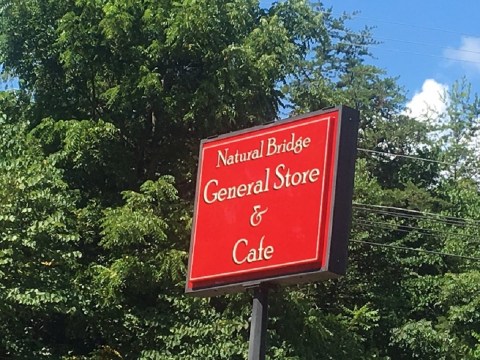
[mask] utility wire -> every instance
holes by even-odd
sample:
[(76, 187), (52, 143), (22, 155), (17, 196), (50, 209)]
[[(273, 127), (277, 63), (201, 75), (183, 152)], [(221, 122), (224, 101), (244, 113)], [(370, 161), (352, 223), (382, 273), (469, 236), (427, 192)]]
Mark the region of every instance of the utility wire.
[(357, 148), (357, 150), (366, 153), (373, 154), (377, 154), (386, 156), (406, 158), (414, 160), (419, 160), (429, 162), (436, 163), (453, 167), (455, 172), (459, 167), (465, 170), (469, 170), (475, 172), (479, 169), (469, 166), (442, 161), (431, 159), (416, 156), (410, 155), (406, 155), (394, 153), (372, 150), (361, 148)]
[[(383, 48), (382, 50), (390, 51), (393, 52), (410, 54), (415, 55), (431, 57), (443, 59), (452, 61), (469, 63), (474, 64), (480, 64), (480, 61), (471, 60), (452, 57), (433, 54), (404, 50), (397, 49), (391, 48)], [(459, 50), (454, 50), (457, 51)]]
[[(333, 42), (334, 45), (346, 45), (362, 47), (379, 46), (386, 45), (387, 42), (394, 42), (415, 45), (419, 45), (423, 47), (427, 47), (436, 48), (444, 51), (447, 47), (444, 45), (432, 43), (415, 41), (402, 39), (390, 38), (378, 37), (374, 37), (375, 42), (366, 43), (356, 42), (351, 42), (341, 41)], [(480, 51), (471, 50), (459, 48), (449, 48), (456, 52), (467, 53), (472, 54), (476, 54), (480, 55)], [(395, 51), (394, 49), (391, 50)]]
[(410, 233), (411, 233), (412, 230), (402, 229), (394, 229), (391, 227), (384, 226), (379, 223), (370, 221), (355, 220), (355, 222), (354, 223), (359, 225), (362, 226), (366, 226), (370, 228), (380, 228), (380, 229), (392, 231), (393, 230), (397, 232)]
[(451, 216), (449, 216), (433, 213), (422, 211), (410, 209), (391, 206), (376, 205), (372, 204), (367, 204), (353, 201), (353, 206), (369, 207), (379, 209), (392, 210), (402, 212), (406, 212), (410, 213), (415, 214), (425, 215), (433, 217), (441, 217), (451, 221), (466, 222), (472, 222), (480, 224), (480, 220), (463, 218)]
[(472, 223), (465, 221), (452, 221), (445, 219), (426, 216), (414, 214), (410, 214), (395, 212), (391, 212), (383, 210), (369, 208), (363, 207), (359, 207), (354, 205), (353, 208), (356, 211), (366, 212), (380, 215), (381, 216), (387, 216), (409, 220), (416, 221), (424, 221), (438, 223), (446, 225), (455, 226), (463, 228), (467, 228), (472, 227), (478, 230), (478, 225), (475, 221), (472, 225)]
[[(410, 28), (415, 28), (432, 31), (448, 33), (456, 35), (467, 37), (478, 37), (478, 35), (467, 34), (452, 30), (448, 29), (418, 25), (410, 23), (401, 22), (367, 17), (360, 16), (353, 14), (353, 18), (366, 20), (394, 25), (404, 26)], [(344, 14), (332, 13), (332, 15), (337, 16), (341, 16)]]
[(430, 254), (433, 255), (452, 257), (470, 260), (476, 261), (480, 262), (480, 258), (478, 257), (468, 256), (456, 254), (448, 253), (437, 251), (429, 250), (418, 248), (414, 248), (397, 245), (389, 244), (385, 244), (376, 242), (357, 240), (352, 239), (351, 242), (361, 243), (366, 245), (375, 246), (407, 251), (411, 251)]
[(429, 162), (438, 163), (446, 165), (455, 166), (455, 164), (447, 162), (430, 159), (415, 156), (409, 155), (405, 155), (393, 153), (379, 151), (366, 149), (362, 148), (357, 148), (357, 150), (363, 152), (367, 153), (371, 153), (385, 155), (397, 157), (407, 158), (409, 159), (420, 160)]
[(382, 210), (353, 206), (353, 210), (370, 214), (376, 214), (380, 216), (386, 216), (408, 220), (415, 221), (424, 221), (459, 227), (464, 228), (475, 227), (473, 228), (478, 229), (478, 224), (469, 224), (468, 222), (464, 222), (450, 221), (443, 219), (438, 218), (434, 218), (426, 216), (411, 214), (403, 214), (396, 212), (391, 212)]
[[(464, 59), (429, 53), (420, 52), (405, 50), (394, 48), (382, 47), (381, 50), (415, 55), (432, 57), (439, 58), (451, 61), (455, 61), (476, 64), (480, 64), (480, 61), (472, 60), (468, 59)], [(342, 41), (340, 41), (333, 44), (338, 45), (345, 45), (350, 46), (370, 48), (372, 46), (377, 46), (385, 44), (381, 42), (377, 43), (367, 43), (369, 44)], [(452, 49), (453, 51), (458, 52), (466, 52), (476, 54), (480, 54), (479, 52), (471, 50), (457, 49)], [(396, 41), (411, 43), (415, 43), (410, 41), (404, 40), (398, 40)], [(423, 43), (417, 43), (417, 44), (421, 45)], [(423, 45), (428, 45), (427, 43)]]
[[(480, 61), (470, 60), (444, 56), (435, 54), (418, 52), (398, 49), (382, 47), (381, 50), (384, 50), (394, 52), (410, 54), (415, 55), (425, 56), (439, 58), (452, 61), (465, 62), (467, 63), (480, 64)], [(369, 48), (370, 46), (377, 45), (383, 45), (381, 44), (362, 44), (350, 42), (346, 42), (342, 41), (335, 44), (339, 45), (344, 45), (361, 47), (365, 47)], [(456, 52), (460, 50), (455, 49)]]
[[(426, 46), (435, 47), (439, 49), (445, 49), (445, 45), (436, 44), (424, 42), (420, 42), (407, 40), (391, 38), (380, 38), (375, 38), (375, 39), (380, 41), (383, 43), (379, 44), (371, 44), (374, 45), (381, 45), (386, 43), (383, 41), (390, 41), (404, 43), (408, 44)], [(467, 53), (476, 54), (480, 55), (480, 51), (469, 50), (465, 49), (452, 49), (456, 52), (462, 52)]]
[(480, 241), (474, 238), (472, 239), (472, 234), (464, 234), (456, 232), (449, 233), (439, 230), (429, 229), (413, 226), (398, 224), (392, 224), (387, 222), (377, 221), (371, 221), (358, 219), (354, 221), (360, 225), (364, 225), (369, 226), (373, 228), (377, 228), (379, 227), (385, 230), (396, 231), (407, 233), (411, 233), (413, 231), (417, 231), (421, 235), (432, 235), (446, 237), (454, 237), (467, 238), (474, 241), (469, 241), (480, 244)]

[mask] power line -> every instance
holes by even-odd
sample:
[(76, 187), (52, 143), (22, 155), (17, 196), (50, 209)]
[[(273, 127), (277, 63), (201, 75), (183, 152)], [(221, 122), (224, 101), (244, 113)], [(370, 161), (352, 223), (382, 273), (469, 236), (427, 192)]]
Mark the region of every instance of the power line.
[(448, 233), (443, 231), (418, 227), (414, 226), (398, 224), (392, 224), (387, 222), (377, 221), (359, 220), (354, 221), (360, 225), (364, 225), (368, 226), (372, 228), (381, 228), (387, 230), (406, 233), (409, 234), (415, 231), (420, 235), (432, 235), (446, 237), (454, 237), (467, 238), (473, 240), (473, 242), (480, 244), (480, 241), (474, 238), (472, 239), (472, 234), (464, 234), (456, 232), (450, 232)]
[(362, 203), (353, 201), (353, 206), (369, 207), (373, 208), (391, 210), (411, 213), (414, 214), (418, 214), (425, 215), (433, 217), (441, 217), (446, 219), (450, 221), (456, 221), (464, 223), (465, 222), (472, 222), (480, 224), (480, 220), (463, 218), (451, 216), (444, 215), (411, 209), (389, 206), (369, 204)]
[[(408, 27), (410, 28), (414, 28), (432, 31), (448, 33), (465, 37), (478, 37), (478, 35), (467, 34), (452, 30), (448, 29), (418, 25), (410, 23), (401, 22), (381, 19), (354, 15), (355, 19), (360, 19), (377, 22)], [(332, 15), (336, 16), (340, 16), (344, 14), (336, 14), (332, 13)]]
[[(403, 53), (415, 55), (433, 57), (453, 61), (463, 62), (476, 64), (480, 64), (480, 61), (464, 59), (449, 57), (441, 55), (411, 51), (392, 48), (381, 47), (382, 51), (383, 50), (401, 53)], [(339, 42), (336, 44), (340, 44), (352, 46), (365, 47), (369, 48), (370, 46), (377, 45), (383, 45), (381, 44), (364, 44), (349, 42), (345, 42), (341, 41), (343, 42)], [(453, 50), (455, 51), (459, 51), (461, 50), (455, 49)]]
[[(421, 42), (409, 40), (390, 38), (375, 37), (376, 42), (366, 43), (361, 43), (341, 41), (334, 43), (340, 45), (348, 45), (362, 47), (378, 46), (385, 45), (387, 41), (397, 42), (402, 43), (416, 45), (426, 46), (444, 50), (446, 48), (444, 45), (425, 42)], [(458, 52), (480, 55), (480, 51), (471, 50), (465, 49), (451, 49)], [(460, 61), (472, 61), (470, 60), (453, 59)], [(399, 49), (389, 49), (393, 51), (397, 51)], [(438, 56), (440, 55), (428, 54), (434, 56)], [(447, 59), (452, 60), (451, 58), (445, 57)]]
[(371, 150), (362, 148), (357, 148), (357, 150), (365, 153), (376, 154), (387, 156), (399, 157), (404, 158), (429, 162), (436, 163), (453, 167), (455, 172), (460, 169), (465, 170), (472, 172), (476, 175), (478, 170), (478, 167), (467, 166), (465, 165), (442, 161), (431, 159), (410, 155), (406, 155), (402, 154), (387, 152), (375, 150)]
[[(393, 207), (376, 205), (362, 204), (353, 202), (353, 208), (357, 210), (369, 211), (380, 214), (394, 216), (409, 218), (413, 218), (431, 220), (436, 220), (447, 223), (450, 223), (450, 221), (454, 224), (463, 224), (465, 222), (440, 219), (440, 218), (431, 217), (422, 211), (412, 210), (405, 208), (397, 208)], [(387, 209), (392, 209), (392, 208), (397, 210), (390, 211)], [(412, 214), (407, 214), (407, 213), (415, 212)]]
[(433, 255), (445, 256), (459, 258), (463, 259), (476, 261), (480, 262), (480, 258), (478, 257), (468, 256), (443, 252), (418, 248), (414, 248), (397, 245), (390, 244), (386, 244), (375, 242), (351, 239), (350, 241), (353, 242), (362, 243), (367, 245), (374, 246), (390, 248), (399, 250), (410, 251), (425, 253)]
[(436, 217), (431, 217), (422, 215), (414, 214), (409, 214), (396, 212), (392, 212), (384, 210), (374, 209), (365, 207), (353, 206), (354, 210), (366, 212), (376, 214), (383, 216), (388, 216), (410, 220), (425, 221), (438, 223), (446, 225), (462, 227), (463, 228), (468, 228), (473, 225), (478, 230), (478, 225), (475, 220), (474, 225), (467, 222), (451, 220), (444, 219)]
[(455, 164), (447, 162), (436, 160), (419, 157), (410, 155), (406, 155), (393, 153), (374, 150), (365, 149), (363, 148), (357, 148), (358, 151), (362, 151), (362, 152), (378, 154), (387, 155), (397, 157), (407, 158), (417, 160), (427, 161), (429, 162), (438, 163), (451, 166), (456, 166)]
[(403, 53), (415, 55), (425, 56), (444, 59), (447, 60), (461, 62), (476, 64), (480, 64), (480, 61), (462, 59), (451, 57), (433, 54), (417, 52), (412, 51), (402, 50), (390, 48), (383, 48), (383, 50), (401, 53)]
[(469, 224), (464, 222), (456, 221), (451, 221), (439, 218), (435, 218), (426, 216), (411, 214), (403, 214), (396, 212), (391, 212), (382, 210), (353, 206), (353, 209), (357, 211), (361, 211), (365, 212), (369, 214), (376, 214), (382, 216), (388, 216), (407, 220), (418, 221), (424, 221), (437, 223), (451, 226), (455, 226), (463, 228), (468, 228), (473, 225), (477, 230), (479, 225), (475, 224)]
[[(376, 40), (385, 41), (391, 41), (409, 44), (415, 45), (428, 46), (435, 47), (443, 50), (446, 47), (443, 45), (424, 42), (420, 42), (408, 40), (399, 39), (391, 38), (383, 38), (379, 37), (381, 38), (375, 38)], [(469, 50), (465, 49), (454, 49), (454, 51), (467, 53), (476, 54), (480, 55), (480, 51)], [(371, 44), (374, 45), (381, 45), (379, 44)]]

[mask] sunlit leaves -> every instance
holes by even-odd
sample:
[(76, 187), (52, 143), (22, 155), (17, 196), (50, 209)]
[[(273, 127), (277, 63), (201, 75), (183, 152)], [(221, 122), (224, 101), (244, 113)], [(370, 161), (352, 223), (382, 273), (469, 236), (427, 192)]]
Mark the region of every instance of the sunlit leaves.
[(246, 358), (251, 295), (199, 299), (183, 296), (199, 139), (274, 120), (283, 101), (287, 108), (281, 111), (304, 112), (342, 103), (359, 109), (362, 115), (357, 170), (348, 273), (342, 279), (272, 291), (267, 354), (273, 359), (479, 359), (478, 276), (479, 238), (478, 149), (470, 145), (478, 132), (478, 99), (470, 96), (466, 82), (453, 86), (445, 115), (437, 128), (403, 114), (403, 89), (382, 70), (367, 64), (372, 29), (353, 31), (347, 27), (349, 15), (333, 16), (333, 11), (302, 0), (278, 1), (266, 10), (255, 0), (77, 0), (73, 1), (33, 0), (0, 0), (0, 61), (4, 74), (19, 77), (21, 90), (0, 96), (0, 357), (94, 359), (242, 359)]
[[(0, 294), (0, 330), (4, 335), (0, 340), (0, 353), (39, 357), (48, 353), (54, 339), (38, 339), (36, 335), (55, 327), (58, 320), (77, 299), (70, 282), (81, 254), (76, 247), (79, 238), (75, 228), (75, 217), (74, 213), (76, 198), (63, 181), (60, 171), (54, 167), (52, 162), (43, 157), (38, 143), (29, 137), (24, 124), (10, 125), (0, 121)], [(47, 313), (51, 320), (43, 320)]]

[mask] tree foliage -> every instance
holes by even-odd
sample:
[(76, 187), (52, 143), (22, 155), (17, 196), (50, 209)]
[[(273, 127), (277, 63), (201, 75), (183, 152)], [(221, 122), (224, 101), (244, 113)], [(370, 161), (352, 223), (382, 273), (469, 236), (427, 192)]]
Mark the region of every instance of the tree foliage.
[(75, 219), (77, 196), (75, 191), (70, 190), (62, 178), (61, 172), (52, 161), (44, 157), (38, 142), (27, 133), (27, 127), (25, 123), (11, 124), (4, 117), (0, 121), (0, 309), (0, 331), (2, 335), (0, 342), (0, 355), (15, 354), (18, 358), (45, 357), (64, 352), (63, 341), (65, 335), (61, 330), (75, 308), (78, 301), (77, 295), (72, 286), (78, 266), (78, 260), (82, 254), (77, 247), (79, 236), (76, 230)]
[(280, 111), (294, 114), (343, 103), (362, 111), (348, 274), (343, 279), (275, 290), (272, 294), (268, 335), (268, 357), (274, 359), (480, 359), (479, 279), (480, 199), (478, 174), (479, 102), (465, 79), (458, 82), (444, 96), (447, 111), (413, 120), (403, 110), (405, 98), (395, 79), (369, 63), (369, 46), (375, 44), (370, 27), (356, 32), (348, 28), (349, 15), (335, 16), (330, 8), (300, 0), (281, 1), (263, 9), (256, 0), (74, 0), (0, 0), (0, 58), (2, 78), (19, 78), (20, 89), (0, 94), (0, 357), (10, 359), (244, 359), (247, 355), (250, 308), (249, 293), (206, 299), (185, 297), (184, 287), (198, 146), (201, 138), (275, 120)]

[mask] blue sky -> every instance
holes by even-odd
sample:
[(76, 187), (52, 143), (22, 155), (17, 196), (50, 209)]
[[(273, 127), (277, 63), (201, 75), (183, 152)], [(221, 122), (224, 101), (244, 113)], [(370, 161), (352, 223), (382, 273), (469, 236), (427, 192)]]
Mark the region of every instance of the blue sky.
[(325, 6), (332, 7), (334, 13), (339, 14), (345, 11), (350, 12), (357, 10), (361, 12), (349, 23), (355, 28), (366, 26), (374, 26), (374, 37), (383, 43), (371, 48), (378, 59), (376, 64), (386, 68), (391, 75), (399, 75), (402, 83), (409, 89), (419, 89), (423, 82), (423, 78), (433, 78), (441, 82), (449, 83), (461, 76), (465, 75), (478, 82), (480, 78), (480, 0), (463, 0), (459, 1), (445, 0), (404, 0), (400, 1), (356, 0), (329, 0), (324, 2)]
[[(471, 83), (473, 92), (480, 93), (480, 0), (403, 0), (399, 1), (385, 0), (323, 0), (324, 6), (331, 9), (336, 16), (345, 12), (349, 13), (360, 12), (347, 23), (351, 29), (361, 29), (366, 26), (373, 27), (373, 38), (381, 43), (370, 48), (374, 58), (368, 62), (386, 70), (388, 76), (399, 77), (398, 83), (405, 88), (409, 100), (408, 105), (415, 117), (423, 114), (428, 106), (441, 110), (440, 95), (456, 81), (464, 77)], [(274, 0), (259, 0), (262, 6), (268, 7)]]
[[(480, 92), (480, 0), (405, 0), (399, 1), (381, 0), (325, 0), (324, 5), (332, 8), (334, 15), (346, 12), (360, 11), (350, 22), (350, 27), (356, 29), (368, 26), (373, 27), (374, 38), (382, 43), (371, 47), (372, 52), (376, 58), (372, 63), (386, 70), (389, 76), (399, 76), (399, 83), (406, 89), (408, 97), (413, 100), (411, 106), (421, 107), (424, 102), (438, 102), (438, 92), (452, 85), (454, 81), (464, 77), (471, 83), (474, 91)], [(419, 108), (414, 112), (421, 112)]]
[[(408, 101), (406, 105), (410, 115), (420, 120), (435, 119), (435, 115), (430, 110), (440, 113), (446, 109), (442, 94), (457, 80), (465, 77), (471, 85), (473, 93), (480, 93), (480, 0), (402, 0), (398, 1), (386, 0), (323, 0), (325, 7), (331, 7), (333, 13), (338, 15), (344, 12), (360, 11), (350, 22), (350, 28), (359, 29), (366, 26), (373, 27), (373, 37), (382, 43), (370, 48), (375, 58), (372, 63), (384, 69), (389, 76), (399, 76), (398, 82), (407, 92)], [(471, 138), (468, 147), (480, 154), (480, 129)], [(425, 117), (426, 113), (434, 116)], [(480, 118), (476, 118), (477, 124)]]

